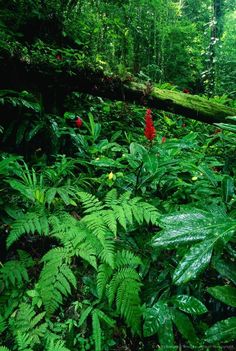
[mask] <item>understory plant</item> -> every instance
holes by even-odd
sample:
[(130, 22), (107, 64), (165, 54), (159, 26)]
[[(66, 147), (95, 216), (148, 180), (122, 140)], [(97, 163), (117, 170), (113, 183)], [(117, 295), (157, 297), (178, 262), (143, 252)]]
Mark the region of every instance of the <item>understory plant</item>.
[[(2, 153), (0, 162), (1, 216), (0, 319), (1, 351), (12, 350), (90, 350), (101, 351), (122, 349), (158, 350), (178, 350), (178, 345), (187, 349), (211, 350), (213, 344), (219, 350), (231, 346), (235, 338), (236, 323), (235, 312), (236, 281), (235, 270), (235, 238), (236, 218), (234, 177), (236, 165), (230, 156), (234, 148), (234, 134), (198, 125), (194, 132), (190, 127), (180, 127), (178, 118), (172, 117), (173, 134), (163, 138), (164, 123), (161, 131), (157, 117), (148, 110), (146, 120), (137, 140), (129, 140), (116, 131), (108, 137), (93, 114), (83, 119), (72, 113), (67, 113), (66, 119), (80, 121), (72, 127), (61, 129), (60, 136), (65, 135), (70, 150), (68, 155), (51, 156), (51, 162), (33, 159), (26, 164), (23, 157)], [(71, 150), (75, 150), (75, 156), (71, 156)]]

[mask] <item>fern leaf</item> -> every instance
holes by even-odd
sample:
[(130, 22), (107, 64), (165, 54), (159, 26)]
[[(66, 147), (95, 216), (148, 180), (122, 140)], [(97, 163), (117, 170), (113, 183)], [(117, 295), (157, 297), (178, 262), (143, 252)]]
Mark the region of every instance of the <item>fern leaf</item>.
[(113, 189), (107, 193), (105, 197), (105, 202), (106, 206), (111, 207), (112, 205), (116, 205), (117, 203), (117, 190), (115, 189)]
[(0, 346), (0, 351), (10, 351), (10, 349), (4, 346)]
[(97, 269), (96, 251), (92, 245), (88, 242), (86, 242), (81, 244), (78, 250), (78, 254), (77, 255), (81, 257), (81, 258), (85, 260), (96, 269)]
[(120, 205), (113, 205), (112, 208), (114, 212), (115, 216), (117, 220), (124, 229), (126, 230), (126, 218), (125, 213), (123, 209)]
[(7, 246), (8, 248), (15, 242), (24, 234), (33, 234), (36, 232), (40, 234), (41, 235), (48, 235), (49, 231), (49, 228), (47, 218), (44, 213), (40, 215), (37, 211), (35, 212), (31, 212), (24, 214), (19, 218), (12, 224), (12, 228), (9, 235), (7, 239)]
[(101, 330), (100, 321), (99, 319), (97, 310), (95, 308), (92, 313), (92, 321), (93, 337), (95, 344), (95, 351), (102, 351), (101, 344)]
[(51, 339), (46, 348), (46, 351), (70, 351), (69, 349), (64, 346), (64, 342), (60, 340), (55, 340)]
[(110, 306), (111, 306), (115, 298), (116, 293), (119, 286), (123, 281), (128, 280), (134, 280), (138, 281), (139, 280), (139, 276), (137, 272), (132, 268), (123, 268), (117, 272), (113, 277), (109, 284), (108, 291), (107, 289), (108, 298)]
[(108, 230), (101, 216), (95, 213), (87, 215), (81, 220), (82, 225), (83, 224), (85, 224), (90, 231), (99, 238), (99, 239), (102, 243), (105, 239), (105, 236)]
[(7, 327), (7, 325), (6, 321), (3, 317), (3, 316), (0, 315), (0, 334), (4, 332)]
[(32, 348), (35, 344), (39, 344), (41, 339), (44, 335), (48, 324), (42, 322), (45, 315), (45, 311), (37, 315), (33, 307), (25, 303), (21, 303), (18, 310), (14, 321), (13, 326), (16, 331), (16, 336), (18, 347), (21, 351), (27, 349), (30, 344)]
[(103, 205), (94, 195), (83, 192), (79, 192), (78, 195), (82, 203), (84, 208), (85, 208), (85, 213), (94, 213), (94, 212), (102, 210), (104, 206)]
[(102, 216), (103, 220), (105, 224), (114, 235), (116, 238), (117, 234), (117, 222), (116, 217), (114, 213), (114, 211), (110, 210), (104, 210), (99, 212), (100, 216)]
[(125, 202), (129, 201), (132, 193), (131, 191), (127, 191), (125, 192), (121, 195), (120, 195), (119, 199), (119, 203), (123, 204)]
[(137, 205), (137, 207), (141, 208), (143, 215), (143, 217), (147, 224), (154, 224), (154, 225), (159, 223), (160, 218), (160, 214), (157, 209), (153, 205), (143, 202), (139, 202)]
[(67, 250), (63, 248), (56, 248), (51, 250), (43, 257), (42, 262), (44, 262), (44, 267), (41, 273), (38, 284), (40, 292), (41, 297), (47, 313), (50, 316), (58, 307), (62, 302), (62, 297), (71, 294), (71, 290), (70, 285), (76, 287), (76, 278), (71, 270), (68, 265), (70, 262), (70, 258), (68, 257)]
[(5, 285), (8, 289), (9, 285), (17, 286), (22, 285), (24, 281), (28, 282), (29, 280), (27, 270), (21, 262), (16, 260), (12, 260), (5, 263), (0, 269), (0, 281), (3, 281)]
[(133, 279), (125, 279), (120, 285), (117, 291), (116, 304), (117, 310), (125, 319), (127, 324), (135, 333), (139, 334), (141, 325), (141, 303), (139, 295), (141, 284)]
[(29, 253), (23, 250), (17, 250), (17, 251), (19, 258), (20, 262), (22, 263), (24, 267), (28, 268), (33, 267), (34, 263), (33, 259), (32, 258)]
[(114, 326), (116, 322), (115, 320), (107, 316), (103, 311), (99, 310), (97, 310), (97, 313), (99, 317), (99, 319), (103, 320), (103, 321), (111, 327), (115, 327)]
[(131, 252), (126, 250), (121, 250), (123, 251), (118, 251), (116, 254), (115, 260), (116, 268), (118, 269), (126, 266), (129, 267), (136, 268), (137, 266), (142, 264), (142, 262), (140, 258), (136, 256)]
[(98, 269), (97, 280), (97, 287), (98, 297), (101, 298), (102, 298), (103, 295), (110, 278), (111, 278), (113, 270), (111, 268), (108, 264), (104, 264), (104, 263), (100, 265)]
[(16, 340), (18, 348), (19, 351), (27, 351), (32, 350), (32, 349), (28, 347), (32, 344), (33, 338), (29, 334), (18, 331), (16, 335)]
[(79, 320), (78, 327), (82, 326), (87, 318), (88, 318), (89, 315), (93, 309), (93, 308), (94, 307), (90, 306), (86, 308), (82, 313)]
[(133, 222), (133, 218), (132, 209), (130, 205), (128, 203), (124, 202), (123, 204), (122, 202), (122, 206), (126, 219), (126, 221), (131, 225)]
[(99, 252), (99, 256), (103, 262), (104, 262), (111, 266), (111, 268), (114, 268), (115, 263), (114, 263), (115, 245), (114, 241), (112, 236), (107, 236), (103, 242), (103, 244), (102, 242), (103, 247), (100, 253)]

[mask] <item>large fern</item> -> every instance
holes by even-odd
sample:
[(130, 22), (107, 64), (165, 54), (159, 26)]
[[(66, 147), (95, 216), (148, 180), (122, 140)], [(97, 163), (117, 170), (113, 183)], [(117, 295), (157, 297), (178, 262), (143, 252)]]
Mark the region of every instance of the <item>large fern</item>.
[(41, 272), (38, 284), (39, 291), (46, 310), (48, 316), (51, 316), (63, 301), (63, 296), (68, 296), (71, 292), (71, 284), (74, 288), (76, 285), (76, 279), (70, 267), (70, 261), (71, 259), (66, 249), (61, 247), (57, 247), (49, 251), (42, 259), (44, 266)]
[(115, 257), (115, 271), (112, 271), (110, 267), (104, 263), (99, 266), (97, 278), (97, 289), (99, 297), (102, 298), (105, 294), (108, 299), (110, 307), (115, 300), (117, 311), (124, 317), (127, 323), (135, 333), (140, 333), (141, 313), (141, 303), (139, 295), (141, 286), (139, 275), (136, 270), (137, 266), (141, 263), (140, 259), (130, 252), (124, 250), (117, 253)]
[(29, 344), (32, 348), (35, 345), (40, 343), (43, 338), (47, 328), (47, 324), (43, 320), (46, 312), (44, 312), (37, 314), (32, 306), (26, 303), (21, 303), (15, 312), (17, 312), (10, 317), (9, 324), (15, 337), (17, 346), (20, 351), (29, 350)]
[(8, 248), (15, 242), (23, 235), (26, 234), (33, 234), (37, 233), (41, 235), (48, 235), (49, 231), (48, 219), (46, 213), (41, 209), (37, 209), (37, 206), (34, 211), (26, 213), (23, 213), (12, 223), (10, 232), (7, 239), (7, 246)]

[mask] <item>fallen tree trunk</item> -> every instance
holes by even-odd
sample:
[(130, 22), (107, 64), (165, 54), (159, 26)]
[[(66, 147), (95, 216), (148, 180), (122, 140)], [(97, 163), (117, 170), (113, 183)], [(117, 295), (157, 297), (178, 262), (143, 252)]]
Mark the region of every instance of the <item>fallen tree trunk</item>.
[[(111, 77), (107, 76), (101, 71), (97, 71), (90, 68), (73, 68), (73, 75), (67, 66), (59, 66), (60, 69), (55, 65), (44, 63), (34, 64), (11, 59), (4, 62), (0, 69), (1, 79), (1, 87), (13, 89), (18, 87), (14, 83), (20, 82), (22, 90), (38, 91), (42, 93), (50, 106), (50, 102), (55, 95), (62, 105), (67, 94), (71, 92), (82, 92), (114, 100), (119, 100), (138, 104), (181, 115), (193, 119), (211, 124), (220, 122), (227, 123), (226, 116), (236, 116), (236, 109), (231, 108), (218, 103), (212, 102), (205, 98), (171, 90), (160, 89), (149, 84), (140, 83), (133, 80), (123, 80), (118, 77)], [(5, 85), (3, 78), (6, 72), (7, 72)]]

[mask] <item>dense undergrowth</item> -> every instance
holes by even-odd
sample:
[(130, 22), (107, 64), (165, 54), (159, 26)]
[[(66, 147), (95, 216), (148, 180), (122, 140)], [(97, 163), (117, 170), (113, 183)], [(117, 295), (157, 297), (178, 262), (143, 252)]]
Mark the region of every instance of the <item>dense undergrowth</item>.
[[(179, 350), (206, 350), (232, 348), (236, 333), (235, 309), (236, 305), (235, 234), (236, 223), (235, 186), (235, 134), (222, 129), (157, 111), (152, 112), (156, 132), (148, 139), (144, 135), (145, 121), (143, 108), (122, 103), (113, 103), (96, 98), (74, 95), (67, 102), (68, 111), (61, 117), (44, 112), (43, 106), (36, 102), (29, 93), (1, 91), (1, 101), (7, 115), (15, 113), (11, 123), (3, 119), (1, 131), (0, 187), (1, 191), (0, 318), (0, 350), (42, 350), (61, 351), (72, 350)], [(78, 98), (83, 103), (75, 105)]]

